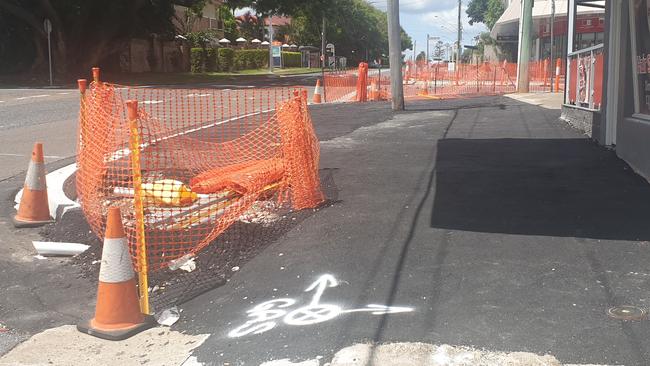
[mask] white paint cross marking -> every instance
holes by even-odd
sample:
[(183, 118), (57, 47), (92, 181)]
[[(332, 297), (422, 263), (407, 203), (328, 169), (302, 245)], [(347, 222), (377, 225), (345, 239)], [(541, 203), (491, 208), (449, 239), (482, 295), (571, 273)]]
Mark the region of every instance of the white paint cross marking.
[(277, 319), (282, 319), (283, 324), (296, 326), (311, 325), (331, 320), (342, 314), (366, 312), (372, 315), (378, 315), (402, 313), (415, 311), (410, 307), (397, 307), (375, 304), (369, 304), (365, 308), (344, 310), (340, 306), (333, 304), (324, 304), (320, 302), (327, 288), (337, 287), (339, 283), (333, 275), (325, 274), (320, 277), (307, 288), (305, 292), (315, 291), (308, 305), (290, 311), (283, 310), (296, 304), (296, 300), (289, 298), (284, 298), (267, 301), (255, 306), (246, 312), (251, 319), (228, 333), (228, 337), (235, 338), (253, 334), (260, 334), (275, 328), (278, 324)]

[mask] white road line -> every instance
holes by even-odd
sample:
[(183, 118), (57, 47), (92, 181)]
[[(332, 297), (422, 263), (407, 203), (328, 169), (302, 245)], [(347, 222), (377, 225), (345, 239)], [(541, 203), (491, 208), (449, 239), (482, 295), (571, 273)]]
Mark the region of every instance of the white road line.
[(47, 97), (50, 95), (48, 94), (45, 94), (41, 95), (36, 95), (32, 96), (20, 97), (16, 98), (16, 100), (23, 100), (33, 98), (38, 98)]
[(70, 93), (68, 92), (61, 92), (56, 94), (60, 95), (66, 95)]
[[(0, 156), (17, 157), (27, 157), (31, 155), (20, 154), (10, 153), (0, 153)], [(51, 159), (59, 159), (63, 158), (62, 156), (46, 155), (45, 154), (44, 158)]]
[[(170, 139), (213, 127), (240, 119), (265, 113), (271, 112), (276, 109), (270, 109), (251, 113), (235, 117), (203, 126), (170, 135), (151, 141), (151, 143), (144, 143), (140, 145), (140, 150), (146, 149), (149, 145), (168, 140)], [(108, 162), (112, 162), (120, 159), (129, 156), (131, 152), (130, 148), (126, 148), (117, 151), (111, 154), (107, 159)]]

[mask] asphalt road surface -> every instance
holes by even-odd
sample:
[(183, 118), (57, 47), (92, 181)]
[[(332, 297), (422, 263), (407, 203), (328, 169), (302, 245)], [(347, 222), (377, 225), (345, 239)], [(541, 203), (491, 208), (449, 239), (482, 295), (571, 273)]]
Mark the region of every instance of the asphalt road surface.
[[(26, 170), (34, 142), (44, 142), (46, 164), (76, 155), (76, 139), (78, 124), (79, 94), (76, 89), (4, 89), (0, 87), (0, 167), (0, 180), (4, 180)], [(265, 87), (294, 86), (293, 85), (309, 86), (310, 98), (317, 75), (278, 76), (261, 76), (257, 78), (247, 78), (240, 81), (232, 79), (219, 83), (191, 84), (168, 86), (174, 88), (251, 89)]]

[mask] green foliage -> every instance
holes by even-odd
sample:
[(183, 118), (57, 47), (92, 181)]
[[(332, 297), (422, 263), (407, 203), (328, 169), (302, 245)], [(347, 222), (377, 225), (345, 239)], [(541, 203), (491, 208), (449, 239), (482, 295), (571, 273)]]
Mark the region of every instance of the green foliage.
[(489, 29), (492, 29), (505, 10), (503, 3), (499, 0), (489, 0), (488, 2), (487, 11), (485, 15), (485, 22), (484, 22)]
[(469, 18), (469, 24), (471, 25), (475, 23), (484, 23), (491, 30), (505, 10), (505, 8), (501, 0), (471, 0), (466, 11)]
[[(333, 43), (336, 47), (336, 54), (348, 57), (348, 64), (355, 64), (364, 59), (367, 53), (369, 59), (375, 59), (382, 54), (388, 54), (388, 34), (386, 13), (374, 7), (364, 0), (256, 0), (254, 6), (258, 14), (290, 14), (292, 18), (291, 25), (280, 30), (280, 36), (285, 37), (293, 43), (320, 47), (322, 18), (326, 17), (326, 36), (328, 43)], [(402, 30), (402, 50), (412, 48), (412, 39)]]
[[(115, 52), (127, 40), (133, 38), (148, 38), (153, 33), (172, 39), (174, 32), (174, 26), (172, 22), (174, 15), (173, 0), (158, 0), (144, 1), (122, 0), (103, 1), (95, 0), (67, 0), (63, 1), (45, 0), (36, 1), (2, 0), (0, 4), (0, 44), (13, 44), (12, 38), (23, 42), (24, 49), (19, 54), (37, 56), (21, 60), (20, 65), (25, 69), (32, 67), (32, 71), (47, 71), (47, 47), (46, 36), (42, 28), (43, 18), (50, 18), (53, 24), (53, 57), (56, 61), (55, 70), (59, 75), (69, 72), (77, 75), (82, 70), (86, 71), (91, 66), (102, 66), (106, 69), (117, 68)], [(5, 31), (4, 25), (11, 27), (11, 31)], [(0, 59), (6, 59), (3, 51)]]
[(301, 53), (299, 52), (283, 52), (281, 53), (282, 59), (282, 63), (283, 67), (301, 67)]
[(203, 48), (191, 48), (190, 53), (190, 65), (192, 73), (199, 73), (204, 71), (205, 59), (205, 53)]
[(218, 48), (218, 70), (222, 72), (234, 71), (234, 50), (230, 48)]
[(210, 39), (210, 35), (207, 32), (203, 31), (199, 31), (195, 32), (192, 32), (185, 34), (185, 36), (190, 44), (191, 47), (195, 47), (204, 48), (206, 47), (207, 43)]
[(236, 50), (234, 53), (234, 65), (237, 70), (254, 69), (258, 69), (268, 67), (269, 54), (268, 50), (262, 49), (245, 49), (243, 50)]
[(207, 48), (205, 54), (205, 67), (206, 71), (211, 71), (209, 72), (218, 71), (218, 52), (216, 48)]
[(228, 7), (225, 5), (219, 8), (220, 16), (223, 22), (224, 28), (224, 37), (232, 41), (236, 40), (240, 36), (237, 25), (236, 19)]
[(470, 0), (466, 12), (469, 18), (469, 24), (472, 25), (475, 23), (483, 23), (485, 14), (487, 10), (488, 0)]
[(426, 57), (426, 53), (423, 51), (421, 51), (416, 57), (416, 61), (425, 61)]
[(241, 36), (249, 40), (256, 38), (258, 39), (262, 39), (264, 35), (264, 23), (262, 18), (255, 15), (249, 11), (244, 14), (238, 17), (236, 21), (237, 21), (239, 32)]

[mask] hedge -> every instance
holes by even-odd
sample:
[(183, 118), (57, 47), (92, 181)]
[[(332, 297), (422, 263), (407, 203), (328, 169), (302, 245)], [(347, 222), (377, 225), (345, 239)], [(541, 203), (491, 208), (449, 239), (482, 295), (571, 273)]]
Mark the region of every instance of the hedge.
[(283, 67), (301, 67), (302, 62), (301, 61), (301, 53), (299, 52), (283, 52), (281, 53), (282, 57), (282, 63)]
[(198, 73), (203, 72), (203, 68), (205, 59), (204, 50), (201, 48), (191, 48), (190, 53), (190, 60), (191, 72), (194, 73)]
[(269, 51), (262, 49), (245, 49), (241, 50), (236, 50), (234, 54), (234, 65), (237, 70), (252, 69), (258, 69), (268, 67)]
[(226, 72), (234, 70), (234, 66), (233, 62), (234, 56), (234, 50), (230, 48), (218, 48), (218, 71)]
[(213, 48), (208, 48), (206, 49), (205, 60), (205, 65), (206, 71), (212, 72), (217, 71), (218, 71), (218, 56), (217, 49)]
[[(224, 72), (249, 69), (258, 69), (268, 67), (269, 51), (264, 49), (248, 49), (236, 50), (229, 48), (209, 48), (205, 49), (201, 48), (191, 48), (190, 53), (190, 60), (191, 72), (195, 73), (219, 71)], [(284, 52), (282, 55), (285, 67), (292, 67), (293, 63), (300, 67), (300, 53)]]

